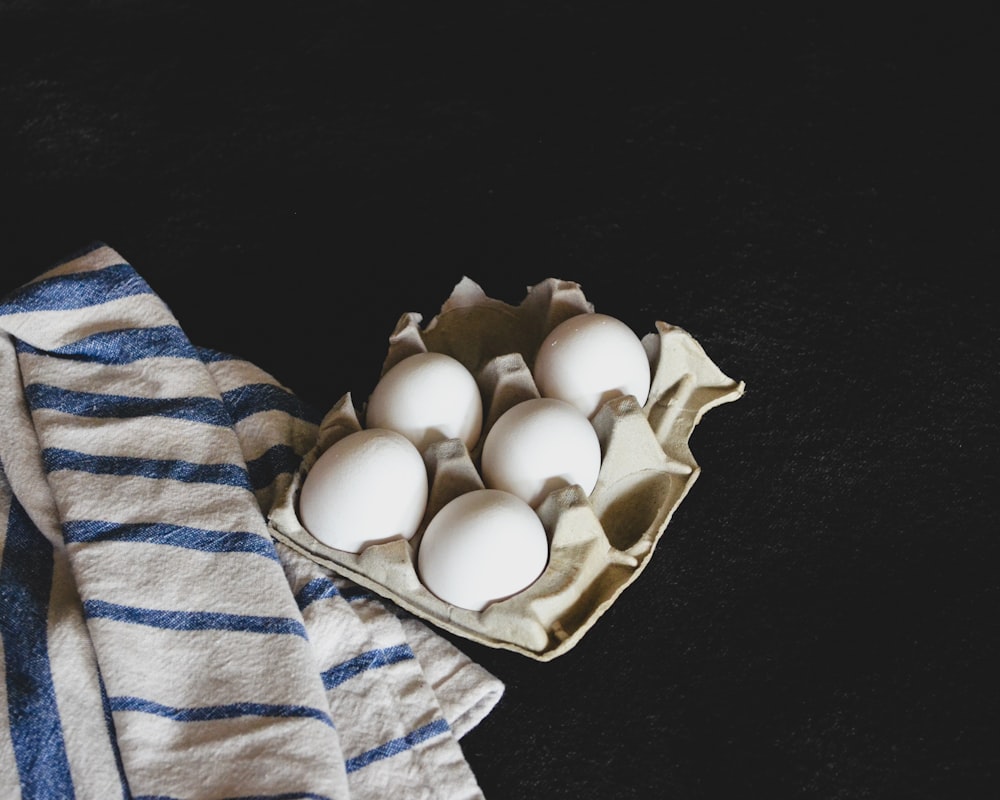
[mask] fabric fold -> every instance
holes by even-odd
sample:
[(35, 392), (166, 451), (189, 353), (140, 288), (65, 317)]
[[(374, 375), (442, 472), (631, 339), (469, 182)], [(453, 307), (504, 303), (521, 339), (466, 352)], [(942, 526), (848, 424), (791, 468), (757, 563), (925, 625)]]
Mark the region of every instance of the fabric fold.
[[(391, 605), (311, 563), (271, 538), (265, 517), (270, 503), (315, 441), (318, 417), (273, 377), (247, 361), (191, 344), (169, 309), (140, 275), (111, 248), (99, 243), (9, 294), (0, 304), (0, 400), (8, 422), (0, 440), (0, 591), (6, 722), (0, 731), (3, 796), (375, 798), (392, 795), (464, 799), (482, 796), (457, 740), (500, 701), (501, 682), (415, 619), (402, 622)], [(35, 746), (45, 741), (44, 760)]]

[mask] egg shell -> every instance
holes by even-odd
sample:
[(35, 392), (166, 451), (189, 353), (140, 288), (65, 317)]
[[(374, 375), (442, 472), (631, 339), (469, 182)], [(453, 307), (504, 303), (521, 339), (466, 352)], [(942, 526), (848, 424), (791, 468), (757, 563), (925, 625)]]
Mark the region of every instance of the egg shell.
[(481, 468), (485, 486), (510, 492), (536, 508), (551, 491), (571, 485), (579, 485), (588, 496), (596, 484), (601, 466), (601, 448), (595, 429), (584, 414), (570, 403), (554, 398), (538, 398), (516, 403), (498, 418), (486, 435), (481, 456)]
[(633, 395), (642, 406), (647, 402), (651, 381), (651, 369), (648, 355), (639, 337), (623, 321), (608, 315), (594, 312), (570, 317), (553, 328), (541, 343), (534, 361), (533, 375), (541, 396), (558, 398), (573, 404), (589, 418), (593, 416), (604, 403), (615, 397)]
[(335, 549), (356, 553), (373, 544), (398, 538), (410, 539), (421, 524), (427, 506), (429, 483), (425, 463), (413, 444), (401, 434), (381, 428), (355, 431), (339, 440), (319, 457), (303, 482), (298, 502), (298, 511), (305, 529), (320, 542)]
[(512, 596), (528, 587), (543, 571), (548, 560), (548, 542), (545, 530), (538, 516), (528, 504), (508, 492), (488, 488), (462, 493), (442, 507), (429, 522), (421, 538), (417, 554), (418, 574), (424, 585), (445, 603), (479, 612), (492, 603)]
[(441, 353), (426, 352), (414, 354), (396, 363), (381, 376), (367, 402), (365, 427), (391, 429), (403, 434), (422, 452), (432, 442), (458, 437), (470, 450), (477, 443), (481, 433), (483, 417), (482, 396), (474, 377), (464, 365), (453, 357)]

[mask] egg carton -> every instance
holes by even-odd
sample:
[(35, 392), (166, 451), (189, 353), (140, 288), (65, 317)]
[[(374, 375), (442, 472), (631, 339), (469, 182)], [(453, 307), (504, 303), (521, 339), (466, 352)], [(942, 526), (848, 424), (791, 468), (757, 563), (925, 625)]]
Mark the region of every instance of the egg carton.
[(538, 579), (523, 591), (474, 612), (441, 601), (420, 582), (416, 567), (420, 539), (428, 522), (445, 503), (462, 493), (484, 487), (478, 466), (483, 441), (496, 419), (514, 404), (539, 396), (531, 371), (535, 354), (547, 333), (566, 318), (595, 311), (576, 282), (550, 278), (530, 287), (517, 307), (488, 297), (476, 282), (464, 276), (436, 316), (423, 328), (421, 314), (405, 312), (391, 335), (381, 374), (409, 355), (426, 351), (447, 353), (462, 362), (476, 378), (485, 402), (482, 436), (470, 452), (458, 438), (437, 442), (422, 451), (431, 484), (424, 521), (412, 538), (371, 545), (358, 554), (327, 547), (308, 533), (297, 515), (297, 495), (310, 468), (324, 451), (345, 436), (363, 428), (351, 392), (344, 395), (321, 420), (317, 442), (270, 511), (269, 526), (275, 539), (442, 629), (484, 645), (513, 651), (546, 662), (570, 650), (644, 570), (673, 513), (701, 472), (688, 446), (689, 436), (707, 410), (743, 396), (744, 383), (725, 376), (686, 330), (660, 321), (641, 340), (650, 360), (652, 379), (648, 400), (642, 406), (633, 395), (607, 401), (592, 419), (601, 444), (602, 460), (598, 481), (589, 496), (577, 485), (552, 491), (537, 509), (550, 543), (548, 564)]

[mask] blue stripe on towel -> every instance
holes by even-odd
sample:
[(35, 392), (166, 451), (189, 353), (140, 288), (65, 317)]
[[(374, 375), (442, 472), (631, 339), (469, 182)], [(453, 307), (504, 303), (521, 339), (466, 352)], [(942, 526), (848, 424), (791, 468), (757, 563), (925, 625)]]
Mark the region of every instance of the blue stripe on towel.
[(168, 479), (191, 483), (206, 483), (235, 486), (252, 491), (247, 472), (241, 465), (228, 463), (202, 464), (178, 460), (154, 459), (89, 454), (61, 448), (47, 448), (42, 451), (43, 462), (47, 473), (62, 470), (73, 470), (99, 474), (122, 476), (130, 475), (149, 478)]
[(317, 719), (330, 727), (335, 727), (328, 713), (316, 708), (300, 705), (276, 704), (245, 702), (208, 706), (201, 706), (181, 708), (164, 705), (151, 700), (132, 696), (109, 696), (109, 705), (113, 712), (131, 711), (151, 714), (182, 722), (212, 721), (250, 716), (265, 717), (296, 717)]
[(222, 399), (228, 409), (234, 423), (254, 414), (272, 410), (282, 411), (294, 417), (312, 421), (301, 400), (286, 389), (267, 383), (249, 383), (222, 393)]
[(229, 427), (230, 421), (227, 412), (219, 400), (208, 397), (187, 396), (172, 398), (150, 398), (70, 390), (46, 384), (35, 383), (25, 387), (25, 394), (31, 410), (52, 409), (83, 417), (104, 418), (134, 418), (148, 416), (157, 416), (188, 420), (216, 426)]
[(102, 541), (133, 542), (166, 545), (204, 552), (249, 553), (259, 555), (274, 560), (278, 558), (273, 542), (269, 539), (254, 533), (240, 531), (236, 532), (196, 528), (165, 523), (133, 523), (127, 524), (101, 520), (76, 520), (63, 523), (64, 540), (68, 543), (86, 543)]
[(333, 597), (338, 595), (349, 602), (360, 600), (373, 600), (387, 603), (391, 602), (367, 588), (351, 583), (339, 588), (331, 579), (324, 577), (319, 577), (308, 582), (295, 597), (301, 611), (314, 602)]
[(324, 671), (321, 675), (325, 689), (332, 689), (365, 671), (379, 668), (414, 658), (414, 654), (409, 645), (404, 643), (387, 648), (371, 650), (361, 654), (349, 660)]
[[(322, 795), (311, 792), (303, 791), (301, 792), (284, 792), (277, 794), (255, 795), (242, 795), (223, 798), (223, 800), (335, 800), (328, 795)], [(165, 795), (140, 795), (134, 797), (133, 800), (182, 800), (181, 798)]]
[(195, 359), (197, 354), (181, 329), (173, 324), (143, 328), (128, 328), (99, 332), (51, 350), (40, 350), (24, 341), (15, 341), (17, 352), (37, 354), (44, 353), (70, 359), (110, 365), (126, 365), (145, 358), (164, 357)]
[(230, 630), (250, 633), (273, 634), (289, 634), (308, 638), (305, 628), (298, 620), (282, 617), (251, 615), (203, 611), (185, 611), (165, 609), (151, 609), (91, 599), (83, 602), (85, 615), (90, 618), (105, 618), (117, 621), (163, 629), (191, 631), (200, 630)]
[[(296, 394), (280, 386), (259, 382), (250, 383), (223, 393), (223, 401), (227, 404), (234, 422), (259, 411), (272, 410), (281, 410), (298, 419), (318, 425), (324, 416)], [(229, 361), (242, 361), (251, 364), (240, 357), (214, 349), (196, 346), (196, 353), (205, 364)], [(257, 397), (249, 397), (246, 392), (257, 393)]]
[[(277, 794), (257, 795), (243, 795), (224, 798), (223, 800), (334, 800), (329, 796), (304, 791), (302, 792), (285, 792)], [(181, 798), (165, 795), (140, 795), (134, 797), (133, 800), (181, 800)]]
[[(243, 795), (224, 798), (223, 800), (334, 800), (329, 796), (304, 791), (302, 792), (285, 792), (277, 794), (257, 795)], [(182, 800), (181, 798), (165, 795), (140, 795), (134, 797), (133, 800)]]
[(0, 637), (3, 641), (10, 734), (23, 798), (73, 797), (73, 788), (47, 651), (47, 615), (53, 576), (52, 546), (32, 523), (17, 499), (12, 497), (7, 522), (7, 529), (0, 572)]
[(316, 794), (311, 792), (285, 792), (278, 794), (256, 795), (244, 795), (228, 798), (225, 800), (333, 800), (329, 796)]
[(410, 749), (422, 742), (451, 730), (446, 720), (438, 719), (404, 736), (390, 741), (380, 746), (347, 760), (346, 765), (346, 772), (352, 773), (374, 762), (388, 758)]
[(130, 800), (131, 797), (126, 777), (112, 715), (103, 676), (98, 672), (98, 680), (104, 721), (119, 777), (123, 800)]
[(154, 295), (150, 286), (127, 263), (120, 263), (96, 270), (56, 276), (28, 284), (7, 295), (0, 307), (0, 316), (28, 312), (78, 309), (102, 304), (114, 300), (142, 294)]
[(278, 794), (256, 795), (243, 795), (226, 798), (226, 800), (334, 800), (326, 795), (321, 795), (310, 792), (284, 792)]
[(303, 458), (291, 446), (280, 444), (271, 447), (260, 456), (247, 462), (247, 468), (251, 484), (255, 490), (263, 488), (270, 485), (278, 475), (296, 472)]
[(244, 360), (232, 354), (212, 348), (200, 346), (195, 346), (195, 350), (198, 356), (204, 364), (227, 361), (233, 361)]
[(300, 610), (303, 610), (313, 603), (322, 600), (337, 597), (340, 593), (333, 581), (325, 577), (317, 577), (306, 583), (295, 595), (295, 600)]

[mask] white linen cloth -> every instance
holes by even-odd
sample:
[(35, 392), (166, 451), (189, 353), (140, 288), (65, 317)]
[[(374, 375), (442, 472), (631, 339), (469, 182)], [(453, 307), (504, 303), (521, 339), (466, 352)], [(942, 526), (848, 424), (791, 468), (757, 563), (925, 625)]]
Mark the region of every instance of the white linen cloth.
[(0, 754), (0, 796), (7, 798), (259, 798), (475, 800), (483, 795), (458, 741), (494, 709), (505, 688), (500, 681), (419, 620), (271, 539), (265, 518), (272, 498), (314, 443), (319, 418), (269, 374), (244, 360), (192, 345), (164, 301), (115, 250), (98, 242), (0, 300)]

